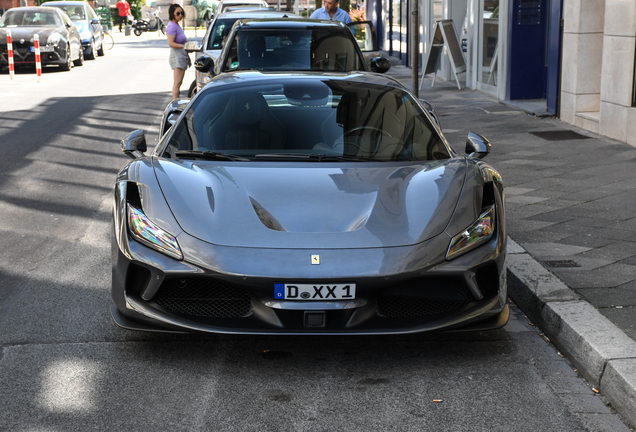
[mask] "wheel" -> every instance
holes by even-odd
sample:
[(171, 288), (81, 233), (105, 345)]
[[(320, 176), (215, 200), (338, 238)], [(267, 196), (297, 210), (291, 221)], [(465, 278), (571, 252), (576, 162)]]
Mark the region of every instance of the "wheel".
[(87, 56), (86, 55), (86, 59), (93, 60), (97, 57), (97, 50), (95, 45), (95, 41), (96, 40), (92, 39), (89, 47), (90, 49)]
[(198, 92), (196, 78), (191, 84), (188, 91), (188, 98), (192, 98)]
[(102, 41), (99, 48), (98, 47), (97, 52), (98, 56), (103, 56), (105, 55), (104, 46), (104, 41), (106, 36), (104, 35), (103, 34)]
[(103, 44), (106, 49), (111, 50), (114, 46), (114, 40), (111, 34), (109, 33), (105, 33), (104, 35), (104, 39)]
[(139, 37), (140, 36), (142, 35), (143, 31), (138, 28), (135, 28), (134, 30), (134, 34)]
[(166, 35), (166, 26), (162, 23), (161, 28), (161, 32), (164, 34), (162, 35)]
[(354, 134), (354, 133), (359, 132), (357, 133), (367, 130), (374, 130), (380, 132), (380, 133), (389, 137), (392, 137), (391, 134), (386, 131), (385, 130), (374, 127), (368, 126), (359, 126), (349, 130), (343, 134), (343, 137)]
[(67, 45), (66, 50), (66, 60), (65, 64), (60, 65), (60, 70), (63, 71), (70, 71), (72, 67), (72, 63), (71, 56), (70, 46)]
[(84, 62), (84, 51), (80, 46), (79, 53), (79, 57), (77, 60), (73, 61), (74, 66), (83, 66)]

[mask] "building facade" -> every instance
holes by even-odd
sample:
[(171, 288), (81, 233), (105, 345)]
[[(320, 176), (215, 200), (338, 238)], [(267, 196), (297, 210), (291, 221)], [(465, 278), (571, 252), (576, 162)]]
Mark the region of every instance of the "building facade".
[(636, 0), (564, 0), (563, 74), (562, 79), (560, 119), (564, 121), (596, 133), (636, 146), (636, 100), (635, 77), (636, 39)]
[[(462, 86), (486, 92), (501, 100), (533, 100), (544, 101), (547, 111), (557, 115), (560, 95), (561, 37), (562, 0), (366, 0), (367, 16), (373, 22), (378, 32), (381, 49), (400, 60), (409, 67), (409, 34), (411, 30), (409, 21), (411, 1), (419, 1), (421, 65), (425, 60), (430, 49), (436, 21), (452, 19), (465, 59), (466, 71), (459, 76)], [(438, 75), (447, 80), (455, 80), (447, 56), (443, 56), (438, 68)]]

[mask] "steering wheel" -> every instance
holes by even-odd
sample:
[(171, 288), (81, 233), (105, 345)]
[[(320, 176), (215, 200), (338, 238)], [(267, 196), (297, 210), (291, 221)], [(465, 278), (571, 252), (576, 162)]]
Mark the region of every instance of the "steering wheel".
[(343, 137), (345, 137), (359, 131), (370, 129), (368, 130), (374, 130), (381, 133), (383, 135), (393, 138), (392, 135), (385, 130), (376, 127), (368, 126), (359, 126), (346, 131), (343, 135)]

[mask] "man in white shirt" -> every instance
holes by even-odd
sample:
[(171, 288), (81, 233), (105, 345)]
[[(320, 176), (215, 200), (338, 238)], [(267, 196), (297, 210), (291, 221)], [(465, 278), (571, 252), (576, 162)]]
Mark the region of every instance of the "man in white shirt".
[(346, 25), (352, 21), (348, 13), (342, 9), (338, 8), (339, 0), (323, 0), (324, 7), (321, 8), (314, 11), (310, 17), (311, 19), (330, 20), (336, 20), (340, 21)]

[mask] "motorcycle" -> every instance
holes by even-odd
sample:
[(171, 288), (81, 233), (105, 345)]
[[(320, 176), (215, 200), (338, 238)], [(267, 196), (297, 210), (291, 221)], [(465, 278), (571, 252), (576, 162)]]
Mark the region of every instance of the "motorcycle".
[(150, 17), (149, 20), (137, 19), (132, 25), (133, 32), (136, 36), (140, 36), (144, 32), (152, 32), (160, 30), (165, 36), (166, 32), (166, 26), (160, 17), (158, 11), (154, 11), (151, 13), (149, 13)]

